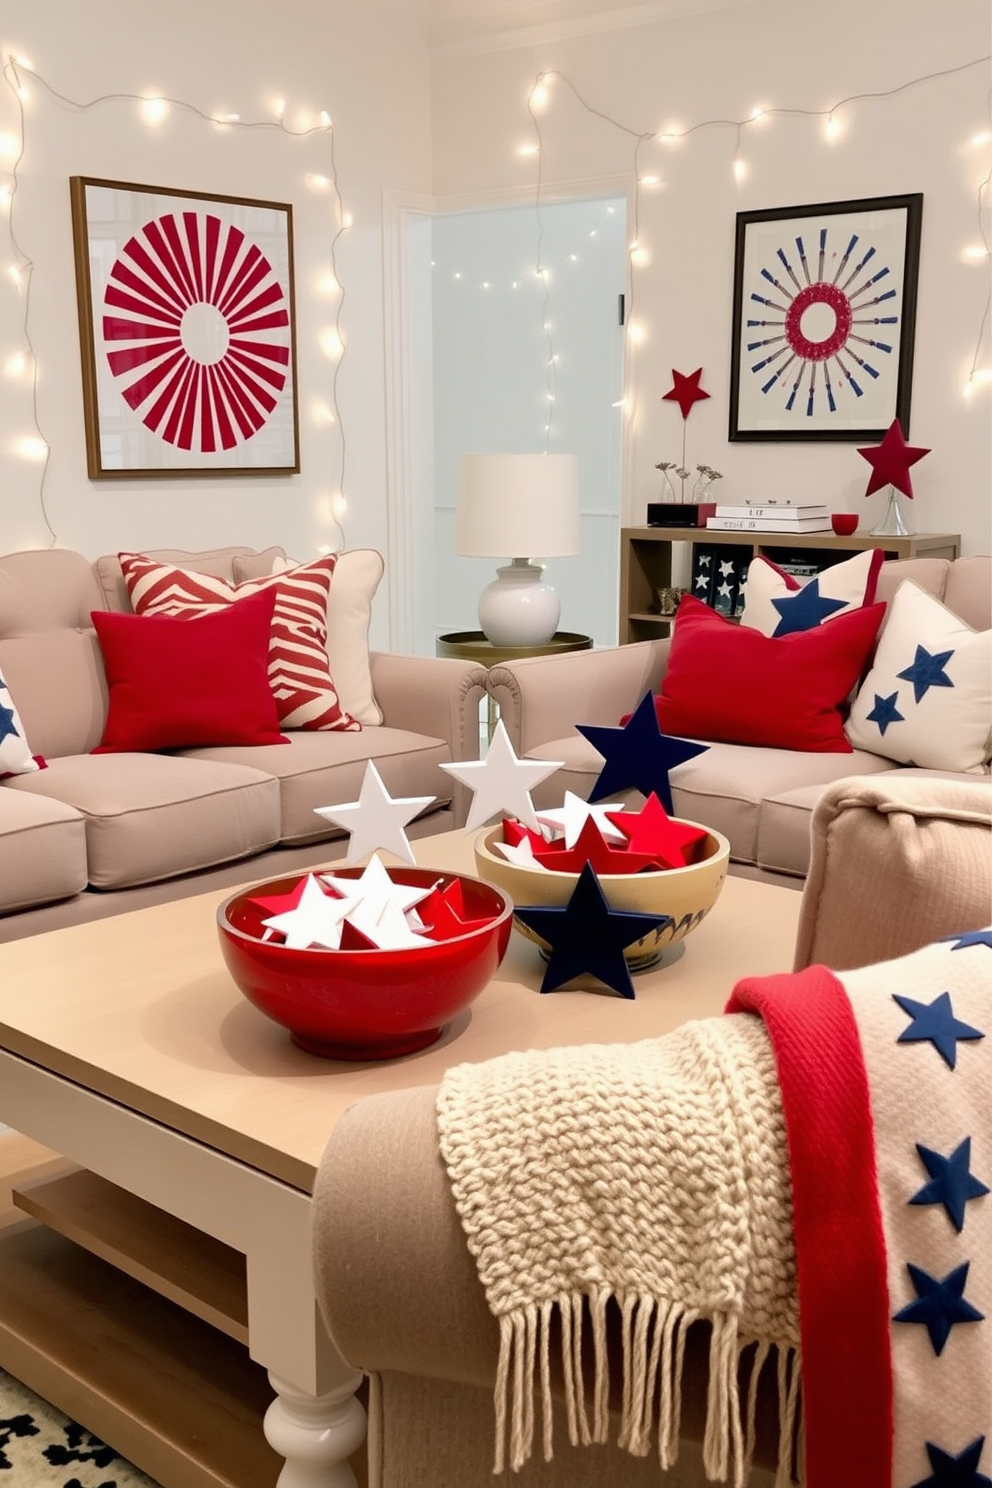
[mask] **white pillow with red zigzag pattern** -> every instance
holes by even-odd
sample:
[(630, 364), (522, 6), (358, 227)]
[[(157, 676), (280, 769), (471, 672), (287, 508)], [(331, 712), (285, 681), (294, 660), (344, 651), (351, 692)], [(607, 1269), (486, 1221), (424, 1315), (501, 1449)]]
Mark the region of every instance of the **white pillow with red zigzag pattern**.
[(234, 584), (215, 576), (189, 571), (136, 553), (118, 554), (133, 609), (137, 615), (162, 615), (193, 618), (218, 611), (244, 597), (273, 587), (276, 593), (270, 637), (268, 674), (283, 729), (357, 731), (363, 726), (343, 709), (330, 670), (326, 648), (328, 596), (337, 558), (332, 554), (298, 566), (291, 571)]

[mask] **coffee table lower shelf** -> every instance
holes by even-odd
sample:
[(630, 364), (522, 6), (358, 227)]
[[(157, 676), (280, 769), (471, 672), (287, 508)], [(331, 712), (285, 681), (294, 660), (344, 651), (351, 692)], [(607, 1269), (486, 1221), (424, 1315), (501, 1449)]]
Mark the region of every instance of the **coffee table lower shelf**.
[[(274, 1488), (283, 1462), (264, 1439), (261, 1421), (274, 1395), (264, 1368), (251, 1360), (243, 1342), (243, 1258), (94, 1175), (78, 1170), (50, 1181), (13, 1188), (13, 1203), (36, 1218), (0, 1230), (0, 1367), (107, 1442), (166, 1488)], [(365, 1464), (352, 1463), (363, 1482)]]

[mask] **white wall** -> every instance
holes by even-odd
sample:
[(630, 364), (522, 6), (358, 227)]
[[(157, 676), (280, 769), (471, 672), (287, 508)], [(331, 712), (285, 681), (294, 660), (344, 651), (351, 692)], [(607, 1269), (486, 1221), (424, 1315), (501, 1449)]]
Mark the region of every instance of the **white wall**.
[[(429, 75), (426, 48), (412, 24), (366, 0), (298, 0), (276, 7), (264, 0), (174, 0), (165, 8), (128, 0), (34, 0), (4, 22), (2, 52), (22, 54), (50, 88), (82, 104), (114, 92), (171, 96), (209, 114), (237, 112), (243, 121), (274, 120), (273, 100), (284, 98), (286, 130), (310, 128), (326, 109), (334, 124), (334, 152), (343, 207), (355, 220), (338, 244), (342, 334), (346, 348), (337, 381), (340, 424), (315, 422), (315, 403), (332, 404), (335, 363), (321, 350), (320, 333), (333, 324), (338, 306), (323, 288), (336, 221), (333, 193), (307, 184), (308, 175), (331, 175), (330, 137), (321, 130), (302, 141), (274, 129), (221, 128), (177, 107), (158, 128), (148, 128), (133, 101), (108, 101), (81, 110), (59, 103), (26, 75), (23, 155), (12, 213), (15, 235), (33, 265), (29, 331), (38, 356), (37, 422), (52, 451), (43, 494), (55, 542), (94, 556), (114, 548), (279, 542), (301, 558), (340, 538), (328, 511), (328, 498), (340, 488), (343, 451), (348, 509), (343, 526), (349, 546), (387, 547), (381, 222), (384, 187), (423, 193), (431, 188)], [(68, 182), (73, 173), (293, 203), (302, 471), (298, 476), (90, 481), (86, 474)], [(17, 453), (19, 439), (34, 434), (30, 379), (9, 375), (9, 359), (24, 349), (24, 293), (6, 273), (0, 287), (0, 551), (51, 543), (39, 501), (40, 466)], [(17, 99), (8, 87), (0, 87), (0, 185), (11, 180), (11, 139), (20, 136)], [(14, 257), (5, 223), (0, 225), (0, 262), (9, 267)], [(380, 630), (387, 609), (376, 607)]]
[[(912, 469), (916, 499), (909, 511), (917, 529), (961, 532), (965, 552), (990, 550), (990, 383), (964, 395), (989, 291), (989, 260), (965, 262), (964, 251), (980, 243), (977, 190), (989, 171), (988, 0), (839, 0), (829, 8), (793, 0), (756, 0), (756, 4), (689, 14), (632, 28), (509, 46), (482, 54), (469, 43), (436, 52), (433, 69), (435, 191), (440, 202), (486, 193), (535, 199), (536, 160), (517, 151), (535, 138), (525, 101), (539, 72), (559, 70), (541, 119), (543, 184), (552, 189), (633, 171), (635, 136), (675, 126), (694, 131), (675, 147), (650, 138), (641, 145), (637, 174), (659, 175), (663, 184), (639, 189), (640, 243), (650, 261), (632, 269), (633, 314), (646, 338), (630, 350), (630, 420), (624, 518), (642, 523), (646, 501), (658, 498), (657, 460), (681, 457), (682, 422), (675, 405), (658, 401), (671, 384), (672, 367), (688, 373), (701, 365), (711, 399), (695, 407), (686, 429), (688, 462), (722, 470), (721, 499), (795, 495), (858, 511), (866, 528), (881, 516), (883, 494), (864, 500), (869, 468), (851, 444), (748, 444), (727, 442), (735, 214), (742, 210), (922, 191), (924, 208), (910, 442), (934, 451)], [(822, 118), (793, 114), (744, 125), (739, 151), (749, 170), (738, 184), (731, 170), (740, 121), (757, 107), (822, 111), (853, 95), (900, 89), (890, 97), (851, 102), (837, 111), (838, 136), (827, 142)], [(913, 81), (985, 56), (986, 62), (948, 77)], [(986, 321), (978, 363), (992, 367), (991, 325)]]

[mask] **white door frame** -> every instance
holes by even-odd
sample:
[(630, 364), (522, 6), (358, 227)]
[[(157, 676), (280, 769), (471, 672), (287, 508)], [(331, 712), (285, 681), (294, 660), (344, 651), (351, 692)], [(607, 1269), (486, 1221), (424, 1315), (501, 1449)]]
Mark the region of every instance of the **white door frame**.
[[(423, 394), (415, 392), (414, 378), (423, 379), (423, 363), (415, 364), (412, 334), (414, 297), (420, 288), (409, 278), (410, 236), (415, 219), (471, 211), (562, 202), (611, 196), (626, 198), (629, 225), (633, 220), (636, 185), (631, 175), (583, 179), (541, 187), (540, 204), (532, 191), (509, 188), (439, 197), (386, 190), (383, 194), (383, 272), (385, 389), (387, 577), (389, 648), (397, 653), (410, 652), (414, 647), (418, 535), (433, 518), (433, 435), (415, 411), (423, 406)], [(625, 413), (621, 443), (620, 496), (620, 525), (629, 525), (633, 504), (633, 481), (630, 456), (632, 360), (629, 339), (624, 336), (622, 378)], [(629, 304), (631, 271), (628, 257), (624, 287)]]

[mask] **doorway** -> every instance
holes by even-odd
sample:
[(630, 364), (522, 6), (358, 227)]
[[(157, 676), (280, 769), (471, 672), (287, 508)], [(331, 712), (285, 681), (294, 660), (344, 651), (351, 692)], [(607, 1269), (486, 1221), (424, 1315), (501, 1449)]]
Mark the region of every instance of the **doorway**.
[(627, 201), (615, 196), (434, 214), (422, 219), (416, 251), (421, 279), (427, 267), (424, 228), (429, 232), (430, 315), (428, 356), (423, 344), (428, 328), (422, 302), (418, 313), (420, 330), (409, 365), (421, 390), (429, 366), (430, 378), (433, 542), (417, 542), (422, 557), (411, 574), (414, 650), (432, 653), (437, 634), (477, 627), (477, 596), (495, 574), (496, 560), (456, 556), (453, 543), (459, 456), (472, 452), (575, 452), (579, 470), (581, 553), (548, 561), (548, 577), (561, 597), (561, 629), (590, 634), (597, 645), (613, 645), (617, 638), (624, 334), (621, 315), (627, 268)]

